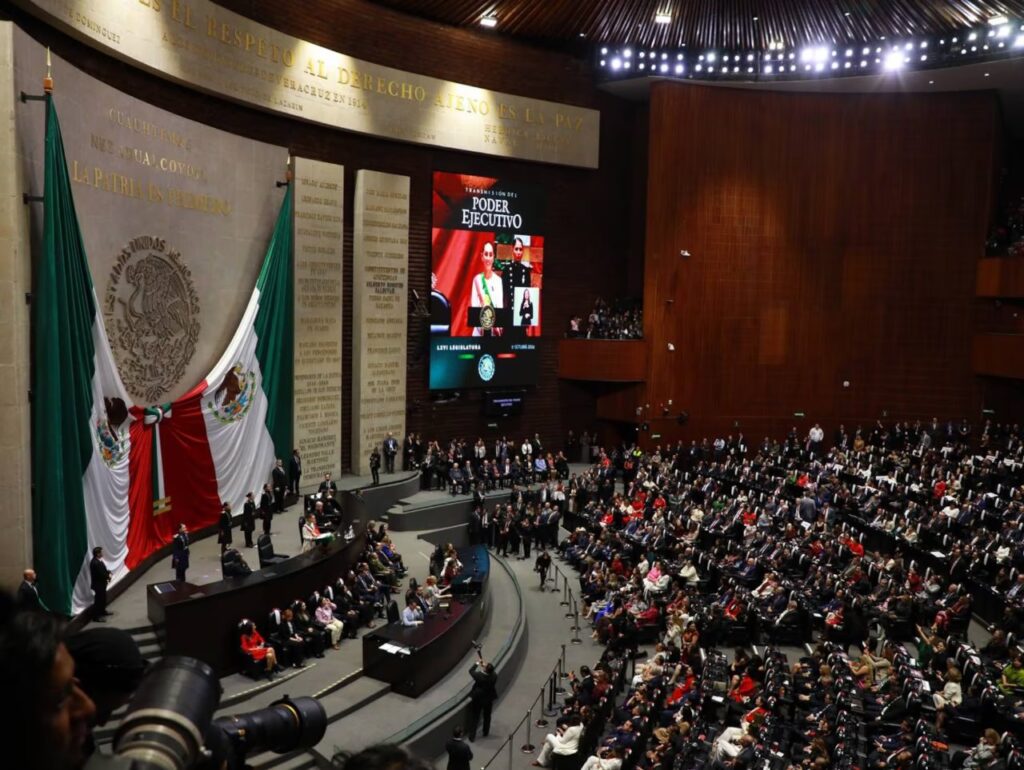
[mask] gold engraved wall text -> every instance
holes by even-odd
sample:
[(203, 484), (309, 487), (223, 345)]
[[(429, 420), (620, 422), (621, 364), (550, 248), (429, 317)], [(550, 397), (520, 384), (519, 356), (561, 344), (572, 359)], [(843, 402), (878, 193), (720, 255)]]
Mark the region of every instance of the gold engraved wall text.
[(600, 112), (595, 110), (496, 92), (407, 72), (356, 59), (269, 28), (204, 0), (15, 0), (24, 9), (59, 25), (89, 44), (168, 79), (216, 95), (316, 123), (392, 139), (506, 157), (593, 168), (598, 166)]
[(360, 170), (357, 174), (354, 212), (353, 327), (352, 467), (364, 475), (369, 472), (369, 456), (373, 446), (380, 446), (389, 431), (401, 444), (405, 433), (406, 405), (407, 329), (408, 320), (407, 291), (410, 177)]
[(344, 166), (302, 158), (294, 158), (294, 260), (295, 268), (294, 429), (295, 443), (302, 455), (304, 480), (311, 484), (319, 483), (326, 471), (338, 478), (341, 470), (342, 400), (342, 344), (343, 226)]
[[(204, 380), (229, 345), (248, 304), (264, 258), (282, 196), (274, 183), (283, 177), (288, 154), (285, 148), (249, 140), (170, 113), (96, 80), (60, 58), (52, 56), (53, 99), (60, 116), (73, 197), (93, 280), (119, 369), (133, 401), (142, 407), (176, 400)], [(21, 109), (15, 113), (21, 171), (31, 192), (42, 189), (44, 150), (41, 111)], [(13, 29), (16, 92), (38, 92), (41, 74), (47, 71), (47, 50), (20, 29)], [(34, 238), (41, 238), (41, 218), (33, 215)]]

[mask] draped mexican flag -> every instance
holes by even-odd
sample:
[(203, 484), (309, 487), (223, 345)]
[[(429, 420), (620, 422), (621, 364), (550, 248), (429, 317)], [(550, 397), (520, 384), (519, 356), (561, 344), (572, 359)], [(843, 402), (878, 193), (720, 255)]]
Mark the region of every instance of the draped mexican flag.
[(36, 274), (33, 301), (32, 415), (32, 509), (34, 558), (42, 600), (53, 610), (68, 614), (92, 603), (88, 566), (93, 546), (103, 546), (107, 565), (117, 578), (124, 574), (129, 514), (127, 497), (129, 484), (129, 399), (117, 371), (100, 314), (74, 206), (57, 113), (51, 98), (47, 101), (46, 116), (43, 241)]
[(257, 493), (269, 478), (276, 457), (289, 457), (292, 448), (293, 342), (292, 189), (288, 186), (256, 285), (230, 345), (204, 380), (171, 404), (134, 406), (120, 380), (103, 324), (74, 207), (57, 116), (51, 100), (47, 110), (44, 235), (33, 301), (33, 401), (32, 418), (33, 540), (41, 596), (51, 609), (77, 614), (92, 602), (88, 565), (93, 547), (101, 546), (115, 582), (172, 539), (180, 522), (195, 530), (217, 523), (222, 501), (228, 501), (238, 513), (247, 491)]
[(204, 380), (175, 402), (132, 411), (130, 508), (127, 565), (132, 570), (155, 550), (170, 541), (181, 521), (194, 530), (217, 522), (222, 500), (230, 503), (237, 516), (248, 491), (258, 496), (264, 483), (269, 480), (276, 458), (290, 458), (292, 446), (293, 347), (292, 189), (288, 186), (259, 277), (239, 325), (227, 349)]

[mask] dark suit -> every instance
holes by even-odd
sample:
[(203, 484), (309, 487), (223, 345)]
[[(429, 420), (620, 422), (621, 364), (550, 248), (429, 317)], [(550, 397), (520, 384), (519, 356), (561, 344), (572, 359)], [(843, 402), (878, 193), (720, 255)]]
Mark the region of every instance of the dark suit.
[(485, 738), (489, 735), (493, 702), (497, 699), (496, 685), (497, 677), (493, 671), (487, 672), (476, 663), (470, 670), (470, 674), (474, 681), (470, 694), (470, 707), (468, 711), (469, 722), (467, 732), (471, 741), (475, 740), (477, 728), (481, 715), (483, 719), (482, 733)]
[(244, 504), (241, 519), (241, 528), (245, 537), (245, 543), (247, 547), (252, 547), (253, 543), (252, 536), (255, 529), (255, 511), (256, 507), (254, 502), (247, 499)]
[(300, 480), (302, 473), (301, 457), (295, 454), (293, 454), (290, 460), (289, 469), (289, 474), (290, 488), (293, 494), (298, 495)]
[(94, 593), (94, 602), (92, 607), (93, 617), (101, 617), (107, 614), (106, 608), (107, 600), (106, 595), (111, 573), (102, 560), (98, 557), (93, 557), (90, 563), (90, 568), (91, 588)]
[(381, 460), (379, 452), (375, 448), (371, 453), (369, 460), (369, 466), (371, 473), (373, 486), (377, 486), (379, 483), (379, 472)]
[(275, 465), (272, 472), (272, 484), (274, 492), (275, 504), (277, 512), (283, 512), (285, 495), (288, 487), (288, 482), (287, 475), (283, 468)]
[(386, 473), (394, 473), (394, 469), (395, 457), (398, 451), (398, 441), (393, 437), (388, 437), (383, 444), (383, 449)]
[(186, 582), (186, 571), (190, 565), (189, 562), (189, 541), (187, 533), (178, 532), (174, 537), (172, 543), (172, 565), (175, 570), (176, 580), (182, 582)]
[(17, 597), (17, 603), (22, 609), (29, 610), (39, 610), (43, 609), (42, 603), (35, 585), (24, 579), (18, 588)]
[(453, 737), (448, 740), (446, 744), (446, 749), (448, 756), (447, 770), (470, 770), (470, 763), (473, 757), (472, 751), (463, 739)]
[(263, 534), (271, 535), (271, 526), (273, 513), (272, 498), (268, 492), (262, 492), (260, 501), (261, 516), (263, 520)]

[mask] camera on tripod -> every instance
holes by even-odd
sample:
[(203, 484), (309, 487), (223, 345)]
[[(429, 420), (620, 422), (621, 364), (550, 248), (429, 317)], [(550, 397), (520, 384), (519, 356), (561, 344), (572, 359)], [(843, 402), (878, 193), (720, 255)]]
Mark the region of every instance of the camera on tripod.
[(240, 715), (213, 719), (221, 697), (221, 687), (212, 667), (194, 658), (173, 656), (161, 660), (150, 669), (136, 691), (113, 741), (114, 754), (111, 758), (95, 754), (86, 766), (86, 770), (178, 770), (223, 768), (241, 770), (247, 756), (265, 751), (284, 753), (312, 747), (321, 740), (326, 730), (327, 720), (323, 706), (313, 697), (283, 698), (266, 708)]

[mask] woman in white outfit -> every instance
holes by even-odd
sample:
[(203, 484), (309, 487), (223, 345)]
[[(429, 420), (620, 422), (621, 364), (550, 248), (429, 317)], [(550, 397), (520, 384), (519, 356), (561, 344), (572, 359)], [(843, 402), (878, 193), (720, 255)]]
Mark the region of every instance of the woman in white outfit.
[(550, 767), (552, 754), (566, 756), (576, 754), (579, 748), (579, 744), (583, 731), (583, 727), (578, 716), (573, 716), (567, 724), (559, 727), (556, 733), (547, 735), (538, 757), (532, 764), (535, 766)]

